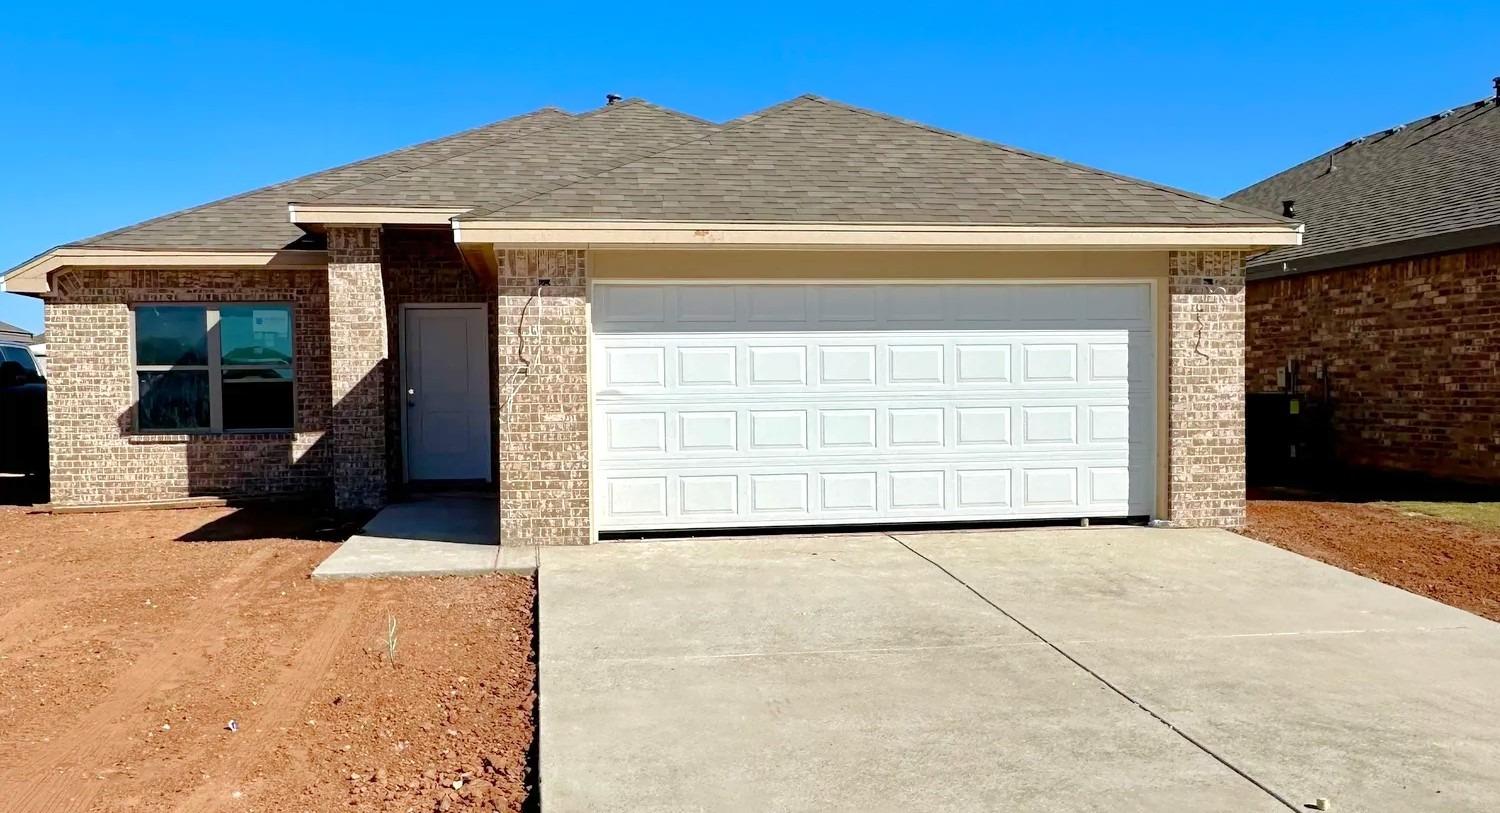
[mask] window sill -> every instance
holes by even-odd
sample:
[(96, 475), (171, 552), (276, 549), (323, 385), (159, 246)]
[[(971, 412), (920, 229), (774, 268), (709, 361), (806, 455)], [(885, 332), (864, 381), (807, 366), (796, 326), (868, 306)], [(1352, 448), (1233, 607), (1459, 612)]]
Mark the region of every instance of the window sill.
[(135, 444), (176, 444), (189, 442), (196, 437), (202, 437), (206, 433), (137, 433), (129, 433), (125, 436), (128, 443)]
[(295, 430), (228, 430), (221, 432), (208, 431), (183, 433), (130, 432), (125, 435), (126, 442), (133, 445), (150, 445), (157, 444), (166, 445), (187, 443), (198, 440), (225, 438), (240, 439), (262, 439), (267, 440), (292, 439), (299, 433)]

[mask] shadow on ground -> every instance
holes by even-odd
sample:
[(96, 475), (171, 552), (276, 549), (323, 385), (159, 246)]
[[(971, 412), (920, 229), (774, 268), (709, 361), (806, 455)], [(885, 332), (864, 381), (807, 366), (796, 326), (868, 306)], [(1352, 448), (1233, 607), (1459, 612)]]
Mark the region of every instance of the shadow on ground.
[(27, 506), (43, 504), (48, 501), (48, 484), (45, 477), (34, 475), (19, 476), (3, 475), (0, 479), (0, 505), (8, 505)]
[(1500, 500), (1500, 485), (1471, 483), (1447, 480), (1419, 474), (1352, 468), (1335, 468), (1291, 477), (1280, 483), (1261, 483), (1250, 486), (1247, 496), (1252, 499), (1291, 500), (1362, 503), (1379, 502), (1488, 502)]
[(278, 502), (253, 503), (237, 507), (232, 512), (178, 537), (179, 542), (219, 542), (277, 538), (316, 541), (342, 541), (359, 530), (374, 512), (340, 512), (320, 504), (308, 502)]

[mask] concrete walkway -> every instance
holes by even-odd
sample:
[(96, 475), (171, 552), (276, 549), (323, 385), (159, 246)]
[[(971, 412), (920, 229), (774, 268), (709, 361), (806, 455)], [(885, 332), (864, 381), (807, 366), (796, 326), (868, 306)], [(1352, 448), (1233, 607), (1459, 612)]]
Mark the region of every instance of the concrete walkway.
[(540, 576), (540, 788), (546, 813), (589, 810), (1298, 810), (1322, 796), (1337, 810), (1493, 810), (1500, 786), (1500, 625), (1227, 532), (1101, 529), (668, 541), (542, 550)]
[(496, 505), (493, 497), (429, 496), (389, 505), (374, 516), (361, 532), (347, 540), (312, 572), (315, 579), (338, 579), (460, 575), (480, 575), (497, 572), (534, 573), (537, 562), (536, 547), (499, 546)]

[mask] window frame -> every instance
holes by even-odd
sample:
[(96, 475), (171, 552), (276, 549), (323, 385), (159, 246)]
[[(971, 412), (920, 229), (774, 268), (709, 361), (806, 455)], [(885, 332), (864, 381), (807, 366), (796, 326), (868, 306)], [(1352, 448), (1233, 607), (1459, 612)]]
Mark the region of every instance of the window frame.
[[(137, 435), (202, 435), (289, 434), (297, 431), (299, 416), (297, 405), (298, 389), (295, 304), (285, 301), (239, 301), (205, 302), (172, 301), (168, 302), (139, 302), (131, 304), (128, 337), (131, 368), (132, 430)], [(291, 425), (283, 427), (239, 428), (226, 429), (223, 424), (223, 371), (227, 370), (286, 370), (290, 375), (292, 410)], [(257, 307), (286, 309), (291, 357), (289, 365), (223, 365), (220, 330), (221, 310), (225, 308), (253, 308)], [(140, 424), (140, 372), (207, 372), (210, 421), (207, 427), (179, 428), (143, 428)], [(187, 308), (204, 311), (205, 320), (207, 364), (154, 365), (138, 363), (137, 322), (141, 309)], [(233, 382), (232, 386), (254, 386), (263, 382), (242, 381)]]

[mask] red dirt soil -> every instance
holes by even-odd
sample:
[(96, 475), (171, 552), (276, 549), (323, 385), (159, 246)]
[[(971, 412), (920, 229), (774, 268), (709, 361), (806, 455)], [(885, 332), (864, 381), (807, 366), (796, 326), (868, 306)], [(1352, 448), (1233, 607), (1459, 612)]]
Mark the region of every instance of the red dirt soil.
[(1251, 537), (1500, 622), (1500, 534), (1428, 517), (1406, 516), (1384, 505), (1306, 501), (1251, 500), (1248, 505), (1248, 525), (1240, 532)]
[[(519, 810), (527, 797), (535, 688), (532, 637), (533, 581), (515, 576), (318, 584), (307, 574), (335, 548), (330, 543), (292, 538), (296, 523), (282, 515), (264, 536), (243, 541), (182, 542), (178, 537), (215, 527), (230, 537), (255, 537), (255, 522), (236, 524), (233, 509), (220, 509), (51, 516), (0, 508), (0, 808), (9, 811), (144, 811)], [(388, 619), (396, 619), (396, 658), (387, 657)]]

